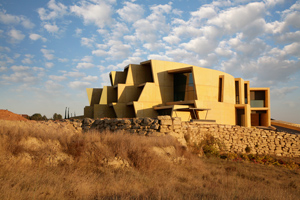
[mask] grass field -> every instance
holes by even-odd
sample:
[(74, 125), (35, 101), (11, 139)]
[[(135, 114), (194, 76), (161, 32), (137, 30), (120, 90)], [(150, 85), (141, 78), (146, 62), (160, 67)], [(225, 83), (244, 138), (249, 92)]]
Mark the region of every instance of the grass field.
[(146, 199), (273, 199), (300, 199), (300, 172), (299, 168), (291, 170), (280, 166), (270, 166), (242, 161), (234, 161), (212, 157), (199, 157), (182, 147), (171, 137), (147, 137), (127, 134), (122, 132), (116, 133), (105, 132), (100, 134), (95, 132), (83, 133), (77, 133), (72, 130), (57, 126), (50, 127), (39, 123), (8, 121), (0, 120), (0, 199)]

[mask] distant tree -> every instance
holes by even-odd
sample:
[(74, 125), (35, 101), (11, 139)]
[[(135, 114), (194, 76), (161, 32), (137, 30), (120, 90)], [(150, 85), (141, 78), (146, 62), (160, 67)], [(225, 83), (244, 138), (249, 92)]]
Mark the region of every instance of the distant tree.
[(63, 119), (67, 119), (67, 106), (65, 109), (65, 118)]
[(43, 114), (42, 120), (48, 120), (46, 116), (44, 115)]
[(70, 118), (69, 111), (69, 107), (68, 110), (68, 118), (67, 116), (68, 120)]
[(53, 115), (53, 120), (61, 120), (62, 119), (62, 115), (55, 113)]
[(31, 117), (30, 115), (30, 120), (43, 120), (43, 117), (40, 113), (37, 113), (33, 114)]

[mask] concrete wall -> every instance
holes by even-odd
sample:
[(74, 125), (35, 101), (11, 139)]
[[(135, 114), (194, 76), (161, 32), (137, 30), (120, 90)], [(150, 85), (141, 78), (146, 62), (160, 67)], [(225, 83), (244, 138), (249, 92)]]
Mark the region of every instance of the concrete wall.
[[(113, 71), (110, 74), (112, 86), (104, 86), (103, 89), (95, 89), (89, 88), (87, 91), (90, 107), (86, 107), (84, 112), (86, 117), (106, 117), (115, 116), (119, 118), (128, 117), (126, 118), (137, 117), (157, 117), (158, 113), (154, 108), (164, 109), (170, 105), (188, 105), (192, 108), (199, 108), (204, 110), (198, 112), (198, 116), (202, 119), (214, 120), (220, 124), (225, 124), (236, 125), (238, 121), (242, 121), (244, 126), (251, 127), (251, 112), (260, 112), (264, 111), (267, 114), (260, 114), (260, 124), (264, 126), (270, 126), (270, 101), (268, 88), (250, 88), (249, 82), (239, 78), (235, 78), (231, 75), (221, 71), (193, 66), (188, 64), (165, 61), (153, 60), (149, 60), (136, 65), (131, 64), (125, 67), (123, 72)], [(187, 99), (174, 102), (174, 73), (192, 73), (194, 82), (195, 94), (195, 98)], [(262, 90), (266, 93), (265, 102), (266, 106), (261, 108), (253, 108), (249, 107), (249, 101), (245, 105), (245, 94), (244, 85), (247, 84), (247, 88), (248, 100), (250, 97), (250, 91)], [(192, 118), (189, 112), (178, 112), (177, 114), (184, 122)], [(235, 81), (238, 81), (239, 89), (239, 103), (236, 105), (236, 100)], [(241, 119), (237, 120), (236, 109), (244, 109), (244, 114), (240, 117)], [(222, 83), (221, 98), (219, 98), (220, 78)], [(96, 105), (108, 105), (111, 109), (101, 106)], [(205, 111), (209, 108), (208, 113)]]

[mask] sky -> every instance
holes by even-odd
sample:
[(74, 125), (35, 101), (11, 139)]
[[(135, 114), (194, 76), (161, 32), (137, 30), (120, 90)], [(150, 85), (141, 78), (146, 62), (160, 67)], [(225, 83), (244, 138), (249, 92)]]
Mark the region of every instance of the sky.
[(110, 84), (108, 75), (110, 71), (122, 71), (127, 64), (136, 64), (150, 59), (154, 59), (186, 63), (197, 66), (219, 70), (250, 81), (250, 87), (270, 87), (271, 93), (271, 117), (278, 120), (283, 120), (300, 124), (300, 1), (292, 0), (270, 0), (260, 1), (238, 0), (233, 1), (219, 0), (214, 1), (186, 0), (169, 1), (145, 0), (118, 1), (114, 0), (28, 0), (24, 1), (16, 0), (0, 0), (0, 109), (6, 109), (19, 114), (29, 114), (40, 113), (50, 118), (55, 112), (64, 116), (65, 108), (69, 106), (71, 115), (82, 115), (84, 106), (89, 104), (85, 88), (97, 88)]

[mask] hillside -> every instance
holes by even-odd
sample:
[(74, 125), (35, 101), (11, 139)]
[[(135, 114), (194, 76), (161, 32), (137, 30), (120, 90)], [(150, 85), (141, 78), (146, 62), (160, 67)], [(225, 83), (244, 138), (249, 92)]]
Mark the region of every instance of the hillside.
[(19, 115), (7, 110), (0, 109), (0, 120), (8, 120), (17, 121), (15, 120), (20, 121), (27, 121), (29, 120), (25, 118), (20, 115)]
[(252, 163), (238, 159), (222, 159), (214, 157), (199, 157), (193, 153), (193, 149), (185, 149), (175, 140), (171, 137), (148, 137), (133, 135), (122, 132), (116, 133), (104, 132), (100, 134), (96, 132), (81, 133), (72, 128), (67, 122), (51, 123), (31, 123), (23, 121), (16, 121), (0, 120), (0, 199), (297, 199), (300, 195), (300, 180), (299, 167), (290, 165), (291, 169), (288, 169), (279, 163), (271, 166)]

